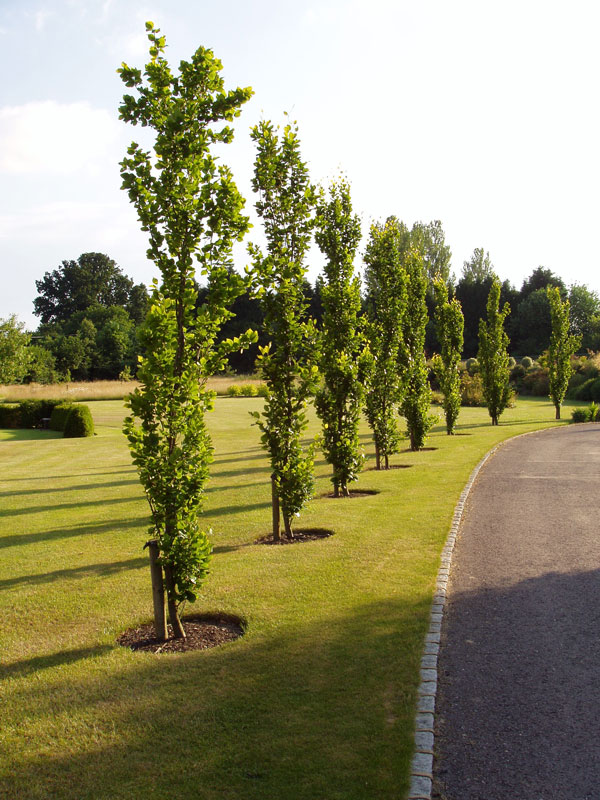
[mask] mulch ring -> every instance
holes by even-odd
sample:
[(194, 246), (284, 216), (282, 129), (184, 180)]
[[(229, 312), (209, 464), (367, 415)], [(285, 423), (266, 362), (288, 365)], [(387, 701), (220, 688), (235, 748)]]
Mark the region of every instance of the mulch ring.
[(381, 472), (398, 469), (407, 469), (412, 467), (412, 464), (390, 464), (386, 470), (383, 466), (378, 470), (376, 466), (370, 467), (365, 471), (374, 471)]
[(174, 639), (171, 624), (167, 626), (168, 641), (163, 642), (156, 638), (154, 626), (152, 623), (129, 629), (118, 637), (117, 643), (132, 650), (156, 653), (175, 653), (193, 650), (202, 650), (212, 648), (241, 637), (244, 633), (244, 626), (239, 618), (223, 614), (199, 614), (182, 619), (183, 627), (187, 638)]
[(336, 497), (333, 491), (322, 494), (321, 497), (335, 499), (347, 499), (370, 496), (376, 495), (380, 493), (380, 490), (375, 490), (365, 489), (361, 490), (355, 489), (357, 490), (349, 490), (349, 495), (344, 495), (340, 494)]
[(293, 529), (293, 539), (287, 539), (282, 531), (282, 538), (278, 540), (274, 539), (272, 533), (262, 537), (256, 541), (257, 544), (276, 545), (285, 545), (320, 540), (333, 535), (334, 531), (329, 529), (319, 528), (313, 528), (309, 529)]

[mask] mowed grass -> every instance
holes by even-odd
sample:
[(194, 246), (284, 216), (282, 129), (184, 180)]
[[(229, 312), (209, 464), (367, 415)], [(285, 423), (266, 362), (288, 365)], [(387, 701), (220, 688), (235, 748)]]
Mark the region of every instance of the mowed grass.
[[(132, 652), (114, 644), (121, 631), (151, 619), (150, 577), (144, 545), (147, 538), (148, 509), (120, 427), (124, 413), (122, 401), (90, 402), (98, 432), (94, 438), (66, 440), (50, 431), (0, 431), (0, 616), (0, 708), (0, 798), (208, 800), (394, 800), (406, 795), (422, 644), (441, 551), (459, 495), (474, 465), (498, 441), (527, 431), (557, 424), (549, 400), (521, 400), (492, 428), (486, 409), (462, 409), (456, 437), (448, 437), (440, 421), (429, 440), (430, 451), (394, 455), (391, 463), (402, 468), (383, 473), (373, 471), (373, 449), (366, 424), (361, 431), (369, 461), (356, 487), (380, 492), (363, 498), (327, 499), (329, 469), (322, 459), (317, 462), (317, 496), (300, 519), (300, 527), (331, 527), (336, 535), (324, 540), (286, 546), (263, 546), (254, 542), (270, 528), (269, 466), (247, 411), (261, 409), (260, 398), (218, 398), (210, 423), (216, 455), (206, 495), (206, 528), (212, 528), (214, 551), (211, 574), (193, 610), (231, 612), (246, 619), (248, 633), (237, 641), (209, 651), (156, 655)], [(310, 435), (319, 429), (313, 416)]]

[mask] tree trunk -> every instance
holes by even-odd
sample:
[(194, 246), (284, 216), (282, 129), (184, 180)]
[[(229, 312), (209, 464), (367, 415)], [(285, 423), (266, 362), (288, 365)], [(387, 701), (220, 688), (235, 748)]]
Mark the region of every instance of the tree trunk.
[(280, 510), (279, 497), (277, 491), (275, 479), (274, 475), (271, 476), (272, 494), (272, 524), (273, 538), (276, 542), (281, 540), (280, 523)]
[(339, 498), (340, 494), (339, 485), (336, 483), (334, 483), (334, 489), (333, 494), (334, 498)]
[(376, 443), (375, 447), (376, 461), (376, 470), (380, 470), (381, 468), (381, 464), (380, 453), (378, 445)]
[(284, 514), (283, 516), (284, 520), (284, 525), (286, 537), (290, 540), (294, 538), (292, 529), (291, 525), (291, 521), (290, 517)]
[(164, 587), (162, 570), (161, 566), (158, 562), (159, 554), (158, 540), (150, 540), (146, 544), (149, 550), (149, 555), (152, 585), (155, 633), (157, 637), (160, 641), (166, 641), (167, 637), (166, 616), (166, 611), (164, 599)]
[(343, 484), (342, 487), (342, 495), (345, 497), (349, 497), (350, 495), (350, 493), (348, 488), (346, 484)]
[(389, 457), (387, 453), (385, 455), (385, 470), (389, 470)]
[(165, 563), (164, 568), (165, 579), (167, 590), (167, 596), (169, 616), (169, 620), (173, 629), (174, 638), (187, 638), (178, 614), (175, 598), (175, 585), (171, 565)]
[(561, 416), (560, 415), (560, 405), (556, 405), (555, 407), (556, 411), (555, 419), (558, 420), (560, 420)]

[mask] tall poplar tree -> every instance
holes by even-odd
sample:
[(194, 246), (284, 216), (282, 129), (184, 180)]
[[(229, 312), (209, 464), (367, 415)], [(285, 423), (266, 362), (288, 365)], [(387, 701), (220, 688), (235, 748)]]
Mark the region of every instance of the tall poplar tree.
[(509, 340), (504, 328), (504, 322), (510, 311), (509, 303), (505, 303), (501, 311), (499, 307), (501, 287), (499, 280), (495, 277), (489, 292), (487, 303), (487, 320), (481, 319), (479, 325), (479, 346), (478, 357), (483, 387), (483, 393), (493, 425), (498, 425), (498, 419), (509, 403), (511, 393), (509, 381), (510, 374), (508, 348)]
[(359, 324), (361, 304), (359, 279), (354, 274), (354, 258), (361, 236), (360, 218), (352, 210), (349, 185), (343, 180), (331, 185), (328, 199), (321, 195), (317, 208), (315, 240), (327, 259), (324, 269), (325, 280), (321, 286), (321, 296), (323, 307), (323, 325), (320, 340), (320, 368), (323, 384), (316, 396), (316, 411), (322, 421), (324, 453), (327, 461), (333, 468), (332, 480), (335, 497), (349, 495), (348, 483), (356, 480), (364, 460), (361, 450), (358, 429), (364, 398), (364, 350), (366, 341)]
[[(181, 61), (179, 75), (173, 74), (163, 55), (166, 41), (152, 22), (147, 22), (150, 60), (143, 71), (124, 64), (118, 71), (126, 87), (135, 90), (136, 96), (126, 94), (119, 109), (123, 121), (153, 129), (154, 141), (152, 152), (133, 142), (121, 164), (122, 185), (136, 209), (143, 230), (149, 232), (148, 256), (159, 268), (162, 280), (154, 283), (150, 309), (144, 327), (144, 355), (137, 376), (142, 385), (128, 399), (129, 414), (123, 427), (151, 509), (151, 535), (155, 538), (166, 587), (170, 620), (176, 637), (186, 636), (178, 614), (182, 603), (195, 600), (198, 588), (207, 573), (211, 547), (200, 523), (204, 486), (208, 476), (212, 450), (204, 413), (212, 407), (213, 394), (206, 389), (206, 378), (224, 365), (227, 352), (254, 339), (252, 334), (218, 344), (216, 340), (221, 325), (230, 315), (226, 307), (244, 290), (244, 281), (232, 271), (231, 251), (234, 240), (241, 240), (249, 227), (247, 217), (242, 214), (244, 202), (227, 167), (216, 160), (211, 147), (231, 142), (234, 133), (229, 124), (253, 92), (248, 87), (226, 91), (220, 73), (222, 65), (210, 50), (199, 48), (189, 62)], [(207, 302), (197, 310), (196, 262), (209, 287)], [(158, 636), (164, 631), (164, 609), (160, 613), (155, 602), (155, 620)]]
[(560, 419), (560, 411), (573, 370), (571, 363), (571, 358), (579, 347), (581, 343), (581, 337), (570, 334), (570, 300), (561, 301), (560, 288), (548, 286), (546, 291), (550, 307), (552, 330), (548, 353), (549, 387), (549, 395), (555, 407), (556, 419)]
[(455, 296), (449, 297), (448, 286), (442, 276), (438, 275), (433, 282), (435, 305), (435, 318), (437, 338), (440, 343), (441, 353), (433, 356), (433, 367), (444, 397), (443, 404), (448, 435), (452, 436), (460, 410), (461, 401), (459, 365), (463, 347), (463, 341), (464, 319), (460, 302)]
[(416, 248), (411, 248), (405, 256), (404, 265), (407, 276), (407, 301), (402, 323), (403, 346), (400, 350), (399, 367), (404, 377), (405, 390), (401, 411), (406, 420), (411, 450), (416, 451), (422, 449), (435, 418), (430, 412), (431, 396), (425, 352), (425, 340), (428, 317), (427, 307), (425, 299), (428, 283), (422, 255)]
[(271, 456), (273, 539), (281, 540), (280, 520), (282, 516), (286, 538), (293, 539), (292, 521), (312, 495), (314, 483), (313, 472), (314, 448), (303, 451), (301, 437), (308, 424), (307, 404), (316, 387), (319, 372), (315, 360), (316, 329), (312, 320), (308, 318), (304, 287), (306, 272), (305, 260), (311, 241), (316, 193), (310, 182), (307, 166), (301, 159), (299, 139), (295, 125), (287, 124), (280, 136), (270, 121), (263, 121), (251, 130), (257, 148), (252, 189), (259, 194), (255, 209), (263, 222), (267, 243), (265, 256), (257, 245), (249, 245), (249, 251), (253, 260), (252, 276), (263, 306), (264, 329), (270, 343), (260, 349), (258, 365), (267, 386), (267, 395), (263, 412), (254, 414), (262, 434), (262, 441)]
[(366, 267), (365, 272), (367, 319), (367, 334), (370, 352), (369, 386), (366, 398), (366, 415), (374, 437), (377, 469), (389, 469), (389, 457), (398, 451), (400, 436), (397, 423), (397, 409), (403, 398), (404, 389), (399, 370), (400, 353), (403, 347), (402, 325), (407, 303), (407, 276), (403, 266), (403, 257), (410, 240), (410, 233), (404, 224), (391, 216), (385, 223), (372, 225), (364, 259)]

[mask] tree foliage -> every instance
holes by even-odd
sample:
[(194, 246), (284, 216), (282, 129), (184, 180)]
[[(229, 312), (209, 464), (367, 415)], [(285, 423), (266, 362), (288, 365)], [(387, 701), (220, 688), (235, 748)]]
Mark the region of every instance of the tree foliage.
[(435, 419), (430, 413), (431, 395), (425, 351), (425, 340), (428, 317), (426, 298), (428, 279), (421, 253), (414, 247), (407, 252), (404, 261), (404, 266), (407, 276), (407, 300), (402, 322), (403, 345), (400, 349), (399, 367), (403, 375), (404, 393), (401, 411), (406, 420), (411, 450), (416, 451), (422, 449)]
[(463, 346), (463, 338), (464, 320), (461, 306), (455, 295), (449, 298), (448, 287), (442, 276), (438, 276), (434, 281), (435, 301), (435, 320), (438, 340), (441, 346), (441, 352), (433, 357), (433, 365), (436, 376), (444, 396), (443, 404), (445, 416), (447, 433), (452, 436), (459, 415), (461, 403), (461, 384), (459, 367)]
[(18, 321), (14, 314), (5, 319), (0, 319), (0, 383), (5, 384), (20, 383), (24, 379), (28, 372), (31, 360), (31, 353), (28, 347), (32, 336), (26, 332), (24, 323)]
[(252, 189), (259, 194), (255, 209), (263, 222), (266, 239), (266, 256), (256, 244), (248, 247), (253, 261), (252, 276), (263, 306), (264, 328), (269, 343), (260, 349), (258, 365), (268, 391), (262, 415), (256, 412), (255, 419), (262, 433), (262, 441), (270, 456), (272, 474), (273, 506), (273, 537), (280, 539), (280, 517), (283, 517), (286, 538), (293, 538), (292, 521), (312, 495), (314, 447), (304, 452), (301, 437), (308, 424), (307, 403), (316, 387), (318, 369), (315, 360), (316, 330), (312, 319), (308, 318), (304, 287), (306, 271), (305, 260), (310, 244), (313, 227), (316, 192), (309, 179), (308, 169), (301, 157), (296, 125), (287, 124), (281, 133), (268, 121), (263, 121), (252, 129), (252, 136), (257, 148)]
[(549, 393), (556, 410), (556, 419), (560, 419), (560, 408), (568, 387), (569, 379), (573, 371), (571, 363), (571, 358), (578, 348), (581, 342), (581, 337), (570, 333), (570, 304), (569, 299), (562, 301), (559, 287), (548, 286), (546, 290), (550, 309), (552, 329), (548, 353)]
[(405, 254), (410, 245), (410, 233), (406, 226), (394, 217), (389, 217), (385, 223), (372, 225), (368, 244), (364, 255), (366, 292), (367, 332), (370, 352), (369, 383), (366, 399), (366, 415), (374, 436), (377, 469), (389, 467), (389, 456), (398, 451), (400, 436), (398, 428), (396, 410), (403, 398), (404, 388), (399, 369), (403, 345), (402, 326), (407, 304), (407, 276), (403, 265)]
[(509, 381), (510, 374), (508, 348), (509, 340), (504, 328), (504, 322), (510, 311), (510, 306), (506, 302), (500, 311), (499, 305), (500, 301), (501, 285), (498, 279), (493, 279), (487, 303), (487, 320), (480, 320), (479, 329), (479, 349), (478, 356), (484, 396), (493, 425), (497, 425), (500, 416), (509, 403), (511, 392)]
[[(242, 239), (248, 228), (248, 219), (242, 212), (244, 201), (236, 187), (230, 170), (215, 158), (213, 147), (231, 142), (234, 134), (230, 124), (252, 93), (249, 88), (226, 91), (220, 73), (222, 66), (210, 49), (198, 48), (190, 61), (181, 61), (179, 75), (173, 74), (164, 56), (165, 40), (152, 22), (147, 23), (150, 59), (143, 71), (124, 65), (118, 71), (125, 85), (136, 92), (136, 96), (125, 94), (119, 110), (123, 121), (151, 128), (154, 133), (153, 153), (132, 142), (121, 164), (122, 185), (136, 209), (143, 230), (149, 233), (148, 257), (155, 262), (161, 272), (161, 283), (154, 282), (151, 305), (143, 330), (144, 355), (137, 375), (142, 384), (127, 401), (131, 413), (123, 426), (148, 499), (152, 517), (151, 534), (157, 541), (166, 583), (170, 619), (176, 635), (185, 636), (179, 617), (180, 604), (195, 601), (198, 587), (207, 573), (211, 547), (200, 525), (204, 486), (208, 477), (212, 451), (204, 413), (212, 407), (212, 393), (206, 390), (206, 378), (223, 366), (227, 352), (250, 342), (251, 334), (239, 340), (216, 343), (218, 331), (229, 315), (228, 306), (244, 289), (243, 279), (230, 269), (233, 242)], [(198, 309), (194, 258), (209, 288), (207, 302)]]
[(147, 291), (143, 284), (134, 285), (133, 281), (125, 275), (113, 260), (103, 253), (90, 252), (81, 254), (77, 260), (63, 261), (60, 267), (50, 272), (46, 272), (41, 280), (35, 282), (39, 293), (34, 302), (34, 312), (44, 324), (67, 322), (76, 312), (84, 312), (91, 306), (122, 306), (136, 323), (142, 321), (147, 305)]
[(366, 342), (359, 323), (361, 304), (359, 279), (354, 275), (354, 258), (361, 236), (360, 218), (352, 210), (349, 185), (343, 180), (330, 186), (329, 198), (320, 197), (317, 208), (315, 240), (326, 257), (325, 280), (321, 288), (323, 308), (323, 325), (320, 340), (320, 367), (323, 383), (316, 396), (315, 403), (317, 413), (322, 421), (324, 454), (333, 471), (334, 496), (349, 495), (348, 484), (356, 480), (364, 459), (360, 446), (358, 429), (364, 398), (364, 350)]

